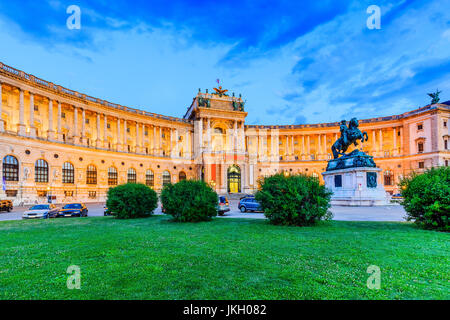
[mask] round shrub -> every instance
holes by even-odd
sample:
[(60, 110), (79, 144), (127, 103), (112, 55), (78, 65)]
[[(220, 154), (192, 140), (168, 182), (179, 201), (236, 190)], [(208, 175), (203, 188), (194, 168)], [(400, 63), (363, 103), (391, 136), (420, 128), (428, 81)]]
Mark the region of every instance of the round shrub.
[(409, 177), (403, 179), (400, 184), (402, 188), (402, 196), (405, 198), (402, 204), (407, 214), (407, 220), (415, 222), (419, 227), (427, 229), (434, 229), (442, 231), (449, 231), (450, 209), (450, 167), (431, 168), (422, 174), (413, 174)]
[(331, 207), (329, 203), (331, 194), (324, 186), (320, 184), (317, 178), (304, 175), (292, 175), (286, 176), (282, 174), (275, 175), (263, 178), (260, 182), (260, 189), (255, 195), (256, 200), (260, 203), (265, 215), (273, 224), (303, 226), (313, 225), (322, 219), (327, 220), (332, 218), (332, 213), (327, 210)]
[(109, 211), (116, 217), (120, 219), (125, 219), (145, 217), (151, 216), (157, 207), (158, 199), (156, 192), (150, 188), (143, 184), (128, 183), (108, 189), (106, 205)]
[(189, 180), (183, 180), (175, 184), (166, 185), (162, 190), (160, 198), (166, 214), (172, 215), (175, 221), (184, 222), (195, 222), (212, 220), (210, 219), (217, 215), (218, 195), (212, 188), (203, 181)]

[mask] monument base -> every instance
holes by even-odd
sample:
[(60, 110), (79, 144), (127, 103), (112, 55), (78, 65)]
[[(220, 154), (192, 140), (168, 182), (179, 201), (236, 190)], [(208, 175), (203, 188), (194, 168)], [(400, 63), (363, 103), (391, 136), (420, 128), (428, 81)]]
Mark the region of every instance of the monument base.
[(388, 204), (388, 199), (384, 188), (381, 183), (381, 176), (379, 173), (381, 169), (374, 167), (354, 167), (323, 172), (322, 174), (324, 178), (326, 188), (333, 192), (331, 199), (331, 205), (356, 206), (375, 206)]

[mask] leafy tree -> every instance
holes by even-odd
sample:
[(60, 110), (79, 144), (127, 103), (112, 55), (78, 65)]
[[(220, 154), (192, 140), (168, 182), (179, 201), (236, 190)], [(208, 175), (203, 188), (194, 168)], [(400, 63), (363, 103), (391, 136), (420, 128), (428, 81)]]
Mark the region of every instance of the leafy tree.
[(450, 209), (450, 167), (441, 167), (439, 168), (432, 168), (421, 174), (414, 173), (409, 177), (404, 178), (400, 183), (404, 200), (402, 203), (407, 213), (407, 219), (413, 221), (422, 228), (429, 229), (434, 229), (444, 231), (449, 231)]
[(110, 189), (108, 191), (106, 205), (109, 211), (116, 217), (120, 219), (124, 219), (146, 217), (152, 215), (154, 211), (157, 207), (158, 199), (156, 192), (144, 184), (127, 183)]
[(217, 215), (218, 195), (209, 185), (202, 181), (192, 180), (183, 180), (175, 184), (168, 184), (162, 190), (160, 198), (166, 214), (172, 215), (175, 221), (182, 222), (195, 222), (212, 220), (210, 219)]
[(332, 213), (327, 209), (331, 208), (329, 203), (331, 194), (324, 186), (320, 184), (317, 178), (304, 175), (291, 175), (278, 174), (271, 176), (260, 179), (260, 190), (255, 194), (256, 200), (260, 203), (265, 215), (273, 224), (303, 226), (313, 225), (322, 219), (327, 220), (332, 218)]

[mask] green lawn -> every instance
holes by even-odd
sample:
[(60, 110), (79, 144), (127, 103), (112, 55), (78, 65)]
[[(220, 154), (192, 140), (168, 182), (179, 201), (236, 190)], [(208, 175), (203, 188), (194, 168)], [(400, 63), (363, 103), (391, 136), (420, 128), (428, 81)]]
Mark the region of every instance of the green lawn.
[[(449, 234), (418, 229), (408, 223), (351, 222), (327, 222), (315, 227), (289, 227), (273, 226), (262, 220), (238, 219), (216, 219), (212, 222), (185, 224), (171, 222), (167, 216), (133, 220), (117, 220), (111, 217), (104, 217), (0, 222), (0, 299), (450, 299), (449, 268), (450, 247)], [(68, 290), (66, 286), (67, 275), (66, 270), (69, 265), (78, 265), (81, 269), (81, 290)], [(381, 290), (369, 290), (365, 284), (369, 275), (365, 272), (370, 264), (381, 267)]]

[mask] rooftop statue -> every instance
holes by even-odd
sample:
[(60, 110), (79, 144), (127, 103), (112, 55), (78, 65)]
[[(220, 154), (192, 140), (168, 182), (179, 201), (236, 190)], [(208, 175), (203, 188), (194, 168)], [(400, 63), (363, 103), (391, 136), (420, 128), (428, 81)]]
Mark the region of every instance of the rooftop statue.
[(443, 91), (436, 90), (436, 92), (435, 93), (431, 93), (427, 94), (432, 98), (431, 104), (436, 104), (440, 101), (439, 94)]
[(357, 140), (361, 140), (362, 143), (368, 140), (368, 136), (367, 132), (361, 132), (359, 128), (359, 124), (357, 118), (352, 118), (347, 126), (346, 120), (342, 120), (340, 126), (340, 132), (341, 136), (339, 138), (332, 146), (332, 151), (334, 159), (337, 159), (340, 155), (345, 156), (349, 156), (345, 154), (345, 153), (351, 144), (358, 145)]
[(225, 93), (229, 91), (226, 89), (222, 89), (222, 86), (219, 86), (219, 88), (212, 88), (217, 92), (213, 93), (216, 94), (220, 96), (221, 98), (224, 94), (224, 96), (229, 96)]

